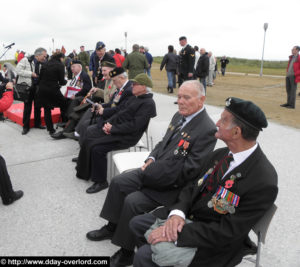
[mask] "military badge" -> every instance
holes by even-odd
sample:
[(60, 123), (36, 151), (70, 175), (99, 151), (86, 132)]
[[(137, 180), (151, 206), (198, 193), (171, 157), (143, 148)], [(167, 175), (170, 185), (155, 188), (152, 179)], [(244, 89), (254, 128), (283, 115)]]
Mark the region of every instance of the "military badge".
[(234, 214), (235, 212), (235, 208), (238, 207), (239, 201), (240, 201), (240, 197), (225, 188), (221, 186), (219, 186), (216, 192), (208, 203), (208, 207), (211, 208), (213, 207), (215, 211), (221, 214), (228, 214), (226, 213)]
[(184, 141), (183, 146), (184, 150), (187, 150), (190, 144), (188, 141)]
[(227, 107), (230, 106), (231, 102), (231, 98), (229, 98), (226, 102), (225, 104)]
[(205, 174), (203, 177), (198, 180), (198, 186), (202, 186), (201, 185), (213, 171), (213, 168), (210, 168)]

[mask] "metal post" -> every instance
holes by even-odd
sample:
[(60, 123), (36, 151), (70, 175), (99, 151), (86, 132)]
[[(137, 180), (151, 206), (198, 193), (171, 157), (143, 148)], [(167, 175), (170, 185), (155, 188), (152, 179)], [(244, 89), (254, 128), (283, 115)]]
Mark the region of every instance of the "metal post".
[(54, 38), (52, 38), (53, 47), (53, 51), (52, 51), (54, 54)]
[(263, 70), (263, 61), (264, 53), (265, 41), (266, 31), (268, 27), (268, 23), (264, 23), (264, 38), (263, 45), (262, 56), (261, 65), (260, 76), (262, 76)]
[(125, 32), (125, 49), (127, 53), (127, 32)]

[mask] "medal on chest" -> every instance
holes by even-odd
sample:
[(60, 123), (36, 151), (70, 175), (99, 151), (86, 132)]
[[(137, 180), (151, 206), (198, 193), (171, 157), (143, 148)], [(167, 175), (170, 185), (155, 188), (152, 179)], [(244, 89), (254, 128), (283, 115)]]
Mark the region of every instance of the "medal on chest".
[(178, 155), (180, 153), (184, 158), (188, 153), (188, 149), (190, 145), (190, 144), (191, 143), (184, 139), (188, 139), (191, 137), (187, 135), (189, 134), (183, 132), (182, 134), (181, 132), (182, 137), (183, 137), (179, 142), (175, 150), (174, 151), (174, 155)]
[(215, 211), (221, 214), (228, 214), (226, 213), (234, 214), (235, 212), (235, 208), (238, 207), (239, 202), (241, 198), (237, 195), (228, 190), (222, 186), (219, 186), (216, 192), (213, 196), (211, 200), (207, 204), (209, 208), (214, 208), (214, 212)]

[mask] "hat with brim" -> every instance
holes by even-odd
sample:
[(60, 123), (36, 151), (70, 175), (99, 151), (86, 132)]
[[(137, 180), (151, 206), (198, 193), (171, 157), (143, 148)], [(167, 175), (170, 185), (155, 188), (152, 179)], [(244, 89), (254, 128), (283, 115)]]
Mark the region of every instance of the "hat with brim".
[(115, 68), (111, 71), (109, 72), (109, 76), (112, 78), (121, 74), (125, 72), (125, 70), (121, 67), (117, 67)]
[(101, 63), (101, 67), (105, 67), (116, 68), (116, 66), (113, 62), (105, 61)]
[(153, 84), (152, 81), (147, 74), (143, 73), (140, 73), (142, 74), (138, 74), (134, 79), (131, 79), (132, 83), (134, 84), (145, 85), (146, 87), (153, 88)]
[(96, 43), (96, 48), (94, 49), (99, 50), (105, 47), (105, 44), (102, 42), (100, 41)]
[(264, 113), (259, 107), (252, 102), (241, 99), (239, 98), (231, 97), (226, 99), (226, 104), (225, 109), (230, 112), (238, 119), (243, 122), (250, 127), (256, 130), (261, 131), (262, 131), (262, 128), (266, 128), (268, 125), (268, 123)]

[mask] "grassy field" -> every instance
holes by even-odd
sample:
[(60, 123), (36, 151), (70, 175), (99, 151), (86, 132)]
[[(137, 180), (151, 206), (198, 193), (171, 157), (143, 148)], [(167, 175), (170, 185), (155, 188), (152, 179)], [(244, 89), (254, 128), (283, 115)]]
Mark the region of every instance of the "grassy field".
[[(227, 74), (226, 76), (218, 75), (215, 81), (215, 85), (212, 87), (207, 87), (207, 93), (206, 102), (212, 105), (224, 107), (225, 99), (232, 96), (250, 100), (252, 101), (261, 107), (267, 116), (268, 120), (298, 128), (300, 128), (300, 96), (297, 95), (296, 102), (296, 109), (288, 109), (280, 107), (281, 104), (286, 102), (285, 77), (281, 77), (261, 76), (239, 75)], [(154, 63), (151, 72), (154, 84), (154, 91), (159, 93), (168, 94), (167, 89), (167, 79), (165, 70), (161, 71), (159, 69), (160, 64)], [(174, 94), (169, 94), (176, 96), (178, 89), (175, 89)]]
[[(247, 73), (252, 74), (260, 74), (261, 62), (260, 60), (254, 60), (238, 58), (228, 58), (230, 62), (227, 66), (227, 67), (226, 71), (231, 72)], [(289, 61), (264, 61), (263, 68), (263, 74), (272, 75), (285, 75), (288, 62)], [(160, 64), (162, 60), (163, 57), (155, 57), (154, 60), (155, 63)], [(220, 58), (217, 58), (218, 62), (218, 68), (220, 72), (220, 64), (219, 62)]]

